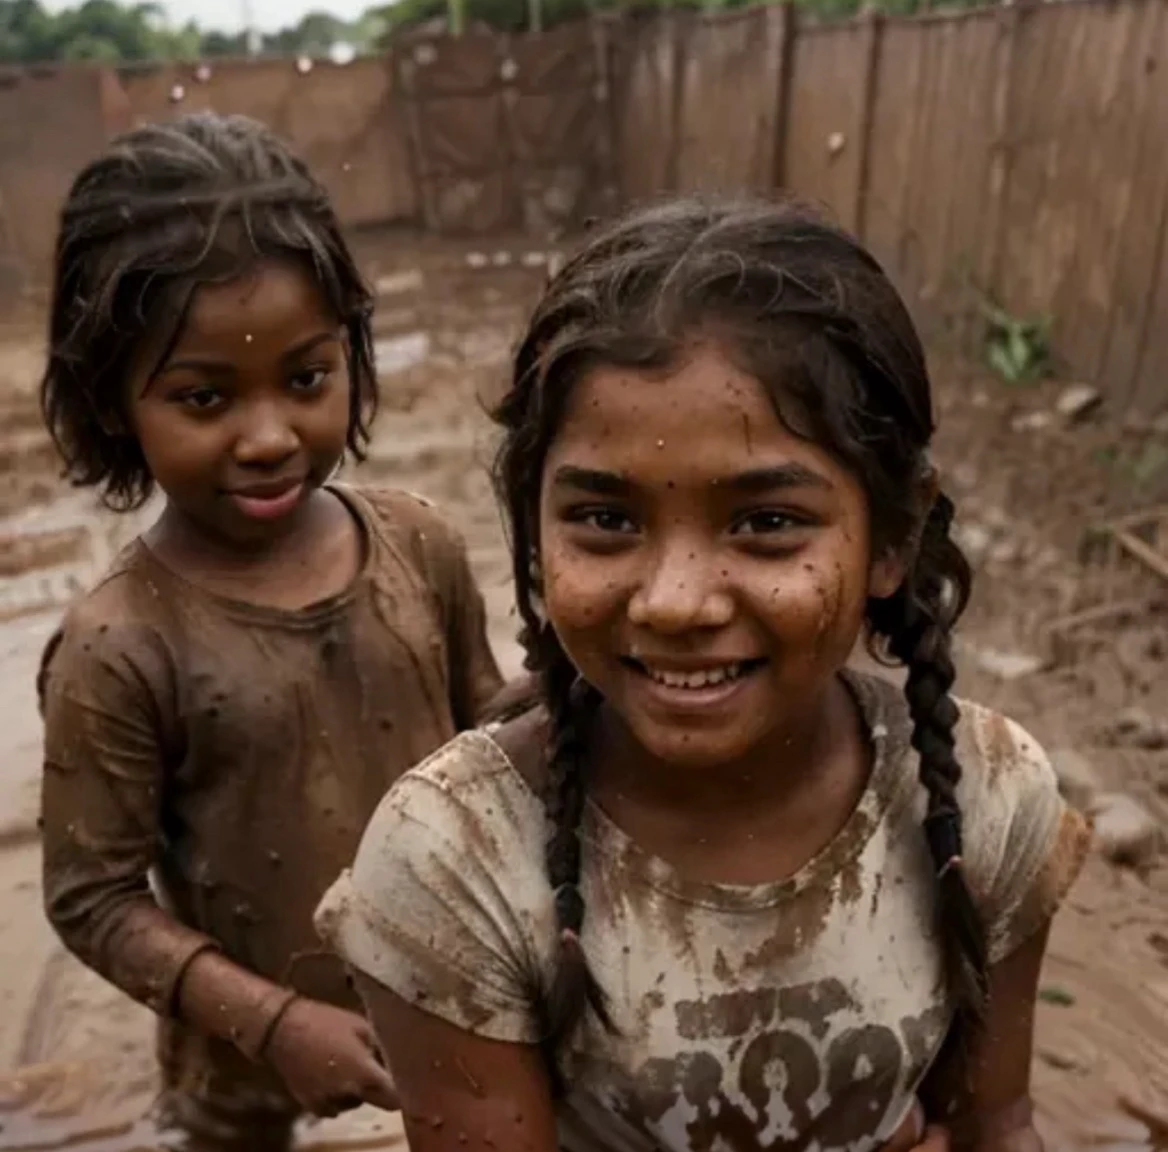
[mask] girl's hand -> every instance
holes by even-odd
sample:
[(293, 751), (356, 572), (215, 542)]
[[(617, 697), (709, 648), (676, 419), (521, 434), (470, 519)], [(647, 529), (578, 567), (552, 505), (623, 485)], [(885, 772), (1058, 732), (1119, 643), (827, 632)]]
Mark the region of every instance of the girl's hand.
[(918, 1099), (894, 1134), (882, 1147), (880, 1152), (949, 1152), (950, 1148), (949, 1130), (939, 1125), (927, 1125), (923, 1107)]
[(280, 1075), (293, 1099), (308, 1113), (328, 1118), (366, 1103), (394, 1112), (400, 1107), (393, 1081), (381, 1060), (371, 1028), (362, 1016), (313, 999), (297, 998), (285, 1009), (263, 1049), (263, 1057)]

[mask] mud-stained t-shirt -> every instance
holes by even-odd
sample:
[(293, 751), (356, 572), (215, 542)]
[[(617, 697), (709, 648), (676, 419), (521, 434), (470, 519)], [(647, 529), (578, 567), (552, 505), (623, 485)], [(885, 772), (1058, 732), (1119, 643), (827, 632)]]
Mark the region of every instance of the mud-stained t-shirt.
[[(322, 946), (311, 918), (320, 895), (355, 852), (363, 828), (394, 779), (474, 721), (502, 683), (486, 639), (484, 611), (460, 538), (425, 501), (403, 493), (336, 486), (363, 531), (365, 561), (344, 592), (298, 611), (232, 601), (194, 586), (159, 562), (141, 540), (131, 544), (96, 587), (72, 607), (46, 651), (39, 684), (45, 727), (43, 788), (44, 890), (49, 917), (70, 950), (130, 995), (165, 1014), (184, 963), (212, 937), (234, 961), (306, 995), (356, 1007), (343, 965)], [(168, 933), (138, 932), (127, 912), (154, 897), (177, 919)]]
[[(592, 803), (585, 810), (581, 888), (587, 907), (582, 942), (612, 1009), (617, 1035), (588, 1022), (566, 1053), (571, 1092), (559, 1106), (560, 1143), (567, 1152), (733, 1152), (780, 1147), (868, 1150), (888, 1139), (905, 1114), (952, 1021), (935, 922), (936, 880), (921, 826), (927, 797), (918, 781), (906, 704), (895, 685), (848, 672), (873, 745), (873, 770), (858, 806), (834, 840), (790, 879), (752, 887), (693, 882), (639, 848)], [(484, 1038), (531, 1043), (540, 1038), (531, 989), (548, 986), (556, 935), (552, 895), (543, 866), (547, 827), (542, 804), (487, 730), (465, 733), (399, 781), (377, 810), (352, 867), (329, 891), (316, 915), (319, 930), (353, 966), (426, 1011)], [(1062, 804), (1051, 767), (1031, 736), (1000, 715), (963, 702), (956, 749), (965, 770), (959, 794), (965, 818), (965, 866), (987, 928), (991, 961), (1000, 961), (1049, 918), (1080, 868), (1089, 834), (1082, 819)]]

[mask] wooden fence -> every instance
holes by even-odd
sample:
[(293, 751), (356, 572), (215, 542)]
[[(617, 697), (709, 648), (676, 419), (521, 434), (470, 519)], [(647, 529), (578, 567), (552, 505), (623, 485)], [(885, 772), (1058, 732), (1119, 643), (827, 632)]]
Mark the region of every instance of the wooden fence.
[(1168, 258), (1164, 244), (1168, 187), (1168, 5), (1162, 0), (1060, 0), (895, 19), (874, 14), (844, 24), (804, 24), (790, 7), (748, 9), (712, 18), (676, 17), (638, 28), (617, 49), (619, 174), (625, 199), (667, 190), (787, 188), (827, 205), (836, 219), (859, 234), (889, 269), (926, 330), (962, 318), (989, 298), (1017, 317), (1049, 317), (1056, 351), (1067, 370), (1104, 388), (1114, 406), (1149, 413), (1168, 409)]
[[(675, 10), (521, 37), (476, 36), (405, 41), (385, 60), (293, 73), (293, 61), (235, 63), (194, 84), (179, 68), (118, 76), (125, 99), (112, 97), (107, 73), (89, 104), (141, 119), (174, 114), (176, 84), (201, 105), (270, 118), (325, 176), (347, 223), (402, 223), (457, 234), (568, 230), (586, 214), (668, 191), (765, 191), (781, 186), (823, 203), (884, 261), (928, 333), (990, 298), (1018, 317), (1050, 316), (1056, 350), (1071, 373), (1098, 382), (1116, 407), (1153, 414), (1168, 406), (1168, 256), (1164, 245), (1168, 189), (1168, 0), (1024, 0), (1011, 6), (816, 25), (789, 3), (705, 15)], [(36, 110), (77, 102), (77, 73), (61, 72), (58, 93), (48, 79), (0, 87), (0, 183), (0, 237), (15, 236), (38, 263), (51, 247), (52, 222), (11, 217), (22, 206), (45, 214), (94, 136), (69, 130), (70, 117)]]

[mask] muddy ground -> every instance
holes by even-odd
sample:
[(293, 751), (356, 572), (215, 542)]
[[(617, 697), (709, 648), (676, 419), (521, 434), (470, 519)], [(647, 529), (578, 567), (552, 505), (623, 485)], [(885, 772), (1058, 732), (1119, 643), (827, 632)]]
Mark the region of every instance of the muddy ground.
[[(1066, 385), (1006, 386), (939, 349), (934, 364), (942, 428), (938, 455), (959, 510), (959, 527), (979, 574), (960, 649), (960, 691), (1011, 713), (1047, 744), (1074, 798), (1099, 811), (1100, 842), (1056, 927), (1043, 980), (1034, 1070), (1040, 1122), (1051, 1149), (1168, 1147), (1168, 594), (1168, 581), (1118, 551), (1094, 526), (1168, 499), (1168, 428), (1123, 419), (1103, 402), (1071, 417), (1059, 409)], [(0, 338), (0, 878), (0, 1070), (0, 1149), (70, 1147), (106, 1152), (153, 1148), (148, 1127), (138, 1123), (153, 1089), (149, 1018), (59, 952), (40, 913), (35, 818), (40, 747), (32, 678), (39, 650), (65, 603), (91, 580), (144, 517), (114, 517), (61, 485), (32, 398), (41, 354), (34, 330), (21, 324)], [(493, 642), (507, 670), (518, 668), (505, 551), (483, 466), (490, 455), (490, 431), (481, 406), (504, 379), (509, 344), (539, 283), (541, 253), (516, 248), (477, 251), (362, 240), (367, 275), (379, 287), (378, 350), (384, 397), (371, 459), (353, 474), (409, 487), (438, 501), (466, 534), (491, 613)], [(396, 1122), (360, 1114), (305, 1133), (309, 1146), (404, 1148)], [(1157, 543), (1168, 552), (1168, 526)]]

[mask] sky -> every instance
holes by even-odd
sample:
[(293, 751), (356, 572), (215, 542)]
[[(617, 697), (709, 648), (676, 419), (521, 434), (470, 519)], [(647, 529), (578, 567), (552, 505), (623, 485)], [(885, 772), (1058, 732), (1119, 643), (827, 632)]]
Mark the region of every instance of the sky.
[[(331, 12), (345, 20), (355, 19), (371, 4), (371, 0), (270, 0), (161, 0), (160, 5), (171, 24), (180, 25), (193, 18), (201, 28), (235, 32), (243, 26), (245, 8), (250, 5), (255, 26), (261, 31), (270, 32), (294, 24), (309, 11), (322, 10)], [(54, 11), (77, 6), (78, 0), (43, 0), (47, 8)]]

